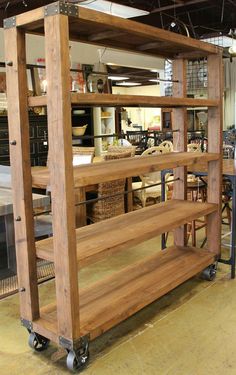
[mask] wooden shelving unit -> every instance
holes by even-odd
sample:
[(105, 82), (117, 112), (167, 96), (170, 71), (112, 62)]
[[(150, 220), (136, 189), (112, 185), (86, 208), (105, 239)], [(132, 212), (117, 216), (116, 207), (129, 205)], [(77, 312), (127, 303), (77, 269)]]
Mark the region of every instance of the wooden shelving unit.
[[(29, 342), (35, 350), (46, 349), (48, 340), (52, 340), (68, 350), (67, 365), (69, 369), (80, 369), (87, 362), (89, 341), (206, 268), (210, 278), (216, 260), (220, 257), (221, 150), (222, 114), (222, 54), (218, 47), (166, 31), (83, 8), (63, 2), (55, 3), (5, 20), (6, 63), (12, 175), (18, 272), (22, 324), (31, 332)], [(83, 107), (92, 106), (152, 106), (172, 109), (172, 128), (174, 132), (174, 154), (128, 159), (72, 168), (71, 109), (72, 104)], [(173, 97), (152, 97), (103, 94), (70, 94), (69, 53), (69, 39), (92, 43), (96, 34), (96, 44), (132, 51), (173, 59)], [(174, 168), (175, 178), (173, 200), (77, 229), (75, 227), (75, 199), (74, 188), (80, 189), (101, 182), (160, 170)], [(173, 246), (137, 262), (83, 290), (79, 288), (78, 270), (106, 256), (170, 230), (174, 230), (174, 242)], [(28, 106), (47, 106), (50, 153), (50, 169), (38, 174), (31, 174), (29, 150), (29, 129)], [(46, 72), (48, 81), (47, 96), (27, 98), (25, 36), (27, 32), (45, 35)], [(34, 185), (50, 182), (52, 198), (53, 226), (53, 237), (35, 244), (34, 236), (31, 193), (33, 180)], [(187, 107), (208, 107), (208, 154), (187, 154)], [(187, 59), (206, 57), (208, 64), (208, 99), (198, 99), (186, 98), (186, 67)], [(208, 201), (204, 203), (186, 202), (186, 167), (202, 161), (208, 162)], [(41, 308), (38, 292), (36, 269), (36, 256), (55, 262), (56, 303)], [(202, 216), (207, 216), (208, 237), (206, 250), (186, 246), (186, 223)], [(109, 234), (104, 240), (104, 233)]]

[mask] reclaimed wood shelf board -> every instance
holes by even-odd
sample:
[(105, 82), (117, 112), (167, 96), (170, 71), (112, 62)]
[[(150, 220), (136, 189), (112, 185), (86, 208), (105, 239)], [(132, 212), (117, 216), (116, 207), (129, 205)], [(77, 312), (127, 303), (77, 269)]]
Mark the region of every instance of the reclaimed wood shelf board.
[[(113, 253), (135, 245), (151, 238), (178, 227), (193, 220), (216, 211), (218, 207), (216, 204), (176, 200), (170, 200), (165, 202), (138, 210), (93, 224), (76, 229), (77, 249), (77, 257), (79, 268), (89, 265), (105, 257), (109, 253)], [(36, 250), (38, 258), (46, 259), (52, 261), (54, 260), (53, 243), (53, 237), (36, 242)], [(109, 233), (108, 237), (103, 236)]]
[[(44, 19), (48, 14), (63, 13), (68, 15), (70, 30), (70, 38), (82, 42), (104, 45), (110, 47), (137, 52), (144, 54), (169, 58), (179, 57), (183, 54), (192, 54), (196, 58), (210, 54), (216, 54), (221, 49), (217, 46), (194, 39), (190, 41), (188, 37), (162, 29), (140, 23), (133, 21), (89, 9), (84, 8), (73, 4), (63, 5), (59, 2), (58, 2), (33, 10), (24, 13), (15, 17), (15, 23), (17, 27), (23, 27), (29, 32), (39, 34), (44, 34)], [(5, 25), (8, 23), (6, 19)], [(65, 9), (66, 5), (69, 8)]]
[[(171, 247), (162, 251), (158, 251), (155, 255), (149, 256), (103, 279), (80, 291), (80, 314), (81, 336), (89, 334), (91, 339), (93, 339), (116, 324), (122, 321), (193, 276), (215, 261), (215, 254), (204, 249), (200, 249), (191, 247)], [(34, 330), (44, 335), (47, 329), (47, 337), (51, 337), (54, 341), (58, 341), (57, 334), (56, 304), (52, 304), (41, 308), (40, 319), (33, 323)]]
[[(125, 178), (167, 169), (171, 169), (182, 166), (187, 166), (196, 165), (199, 163), (207, 162), (219, 159), (219, 154), (211, 153), (200, 153), (194, 152), (194, 153), (175, 152), (171, 153), (167, 153), (162, 155), (153, 155), (131, 158), (127, 164), (127, 159), (123, 159), (115, 160), (75, 167), (74, 170), (74, 187), (83, 187), (114, 179)], [(46, 168), (32, 168), (31, 172), (32, 174), (32, 186), (37, 187), (45, 188), (50, 185), (49, 176), (49, 170)]]
[[(104, 94), (84, 93), (71, 93), (71, 104), (74, 105), (83, 107), (86, 106), (109, 106), (113, 107), (120, 106), (130, 107), (128, 106), (151, 107), (186, 107), (200, 107), (204, 106), (209, 107), (215, 107), (219, 104), (218, 100), (202, 99), (186, 98), (184, 97), (180, 98), (170, 97), (152, 96), (130, 95)], [(47, 96), (42, 96), (28, 97), (28, 102), (30, 107), (41, 106), (47, 106)]]

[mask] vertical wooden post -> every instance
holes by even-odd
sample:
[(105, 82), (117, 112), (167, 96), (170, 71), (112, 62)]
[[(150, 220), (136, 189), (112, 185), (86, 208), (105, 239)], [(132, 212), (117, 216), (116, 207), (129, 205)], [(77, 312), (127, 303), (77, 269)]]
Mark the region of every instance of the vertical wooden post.
[(51, 186), (53, 219), (55, 274), (60, 276), (56, 277), (57, 312), (58, 324), (58, 335), (70, 340), (74, 340), (78, 338), (80, 333), (79, 326), (79, 308), (78, 277), (76, 247), (75, 218), (75, 200), (73, 171), (72, 160), (72, 139), (71, 116), (70, 83), (69, 40), (68, 17), (64, 15), (54, 15), (45, 17), (45, 47), (47, 87), (48, 129), (50, 153), (50, 180)]
[[(187, 112), (186, 108), (174, 108), (172, 112), (172, 129), (179, 131), (173, 133), (173, 137), (174, 151), (184, 152), (187, 151)], [(187, 97), (186, 91), (187, 91), (186, 77), (187, 61), (183, 59), (173, 60), (173, 79), (178, 81), (177, 83), (173, 83), (173, 97)], [(187, 168), (185, 167), (174, 168), (174, 178), (179, 178), (179, 180), (174, 182), (173, 198), (183, 200), (187, 199)], [(187, 237), (187, 230), (186, 225), (178, 228), (174, 231), (174, 235), (175, 245), (180, 246), (186, 245)]]
[(15, 223), (15, 234), (17, 263), (18, 283), (20, 291), (20, 304), (21, 318), (30, 321), (39, 318), (39, 309), (36, 260), (36, 255), (34, 235), (31, 174), (30, 151), (28, 110), (27, 93), (26, 57), (25, 44), (25, 34), (23, 30), (13, 27), (4, 31), (5, 41), (6, 66), (9, 134), (10, 144), (10, 155), (13, 196), (13, 204)]
[(209, 250), (219, 255), (221, 250), (221, 228), (222, 182), (222, 131), (223, 113), (222, 109), (223, 91), (223, 67), (222, 54), (217, 55), (210, 55), (208, 58), (208, 95), (209, 99), (217, 99), (219, 103), (218, 107), (208, 108), (208, 152), (219, 153), (221, 156), (219, 160), (209, 162), (208, 167), (208, 202), (217, 203), (219, 206), (218, 212), (210, 214), (207, 218), (208, 225), (207, 226), (208, 230), (207, 235), (207, 245)]

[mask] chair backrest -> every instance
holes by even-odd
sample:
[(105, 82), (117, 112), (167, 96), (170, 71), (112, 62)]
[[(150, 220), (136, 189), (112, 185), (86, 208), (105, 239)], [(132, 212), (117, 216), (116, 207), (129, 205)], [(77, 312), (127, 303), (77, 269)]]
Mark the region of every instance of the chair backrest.
[(173, 150), (173, 143), (170, 141), (166, 140), (162, 142), (158, 145), (161, 146), (162, 146), (168, 149), (169, 152), (172, 152)]
[(232, 159), (234, 158), (235, 150), (234, 146), (232, 145), (223, 144), (223, 158), (226, 159)]
[(137, 153), (139, 150), (139, 153), (143, 152), (147, 147), (148, 136), (148, 132), (147, 130), (145, 131), (126, 131), (127, 140), (132, 144), (132, 145), (137, 146)]
[(146, 155), (161, 154), (170, 152), (168, 148), (161, 145), (157, 146), (154, 146), (147, 149), (142, 153), (142, 156)]
[(201, 152), (201, 145), (196, 143), (191, 143), (187, 145), (187, 151), (190, 152)]
[(108, 148), (108, 152), (113, 153), (118, 153), (129, 152), (131, 153), (131, 157), (135, 156), (136, 146), (117, 146), (109, 145)]
[[(159, 171), (155, 172), (149, 173), (148, 174), (140, 175), (141, 180), (146, 184), (152, 184), (160, 181), (161, 179), (161, 172)], [(145, 156), (159, 154), (165, 154), (170, 152), (167, 147), (161, 146), (153, 146), (144, 151), (141, 156)]]

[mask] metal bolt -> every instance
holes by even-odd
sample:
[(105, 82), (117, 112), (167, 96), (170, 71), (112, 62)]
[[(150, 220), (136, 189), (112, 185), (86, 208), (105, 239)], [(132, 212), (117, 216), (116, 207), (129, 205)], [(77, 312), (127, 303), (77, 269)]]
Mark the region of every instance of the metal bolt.
[(6, 65), (9, 66), (13, 66), (13, 62), (11, 61), (6, 61)]
[(25, 290), (25, 287), (21, 287), (20, 289), (19, 287), (19, 292), (25, 292), (26, 288)]
[(18, 215), (15, 219), (15, 221), (21, 221), (21, 217), (19, 216)]
[(12, 140), (14, 141), (10, 141), (10, 145), (16, 145), (17, 144), (16, 140)]

